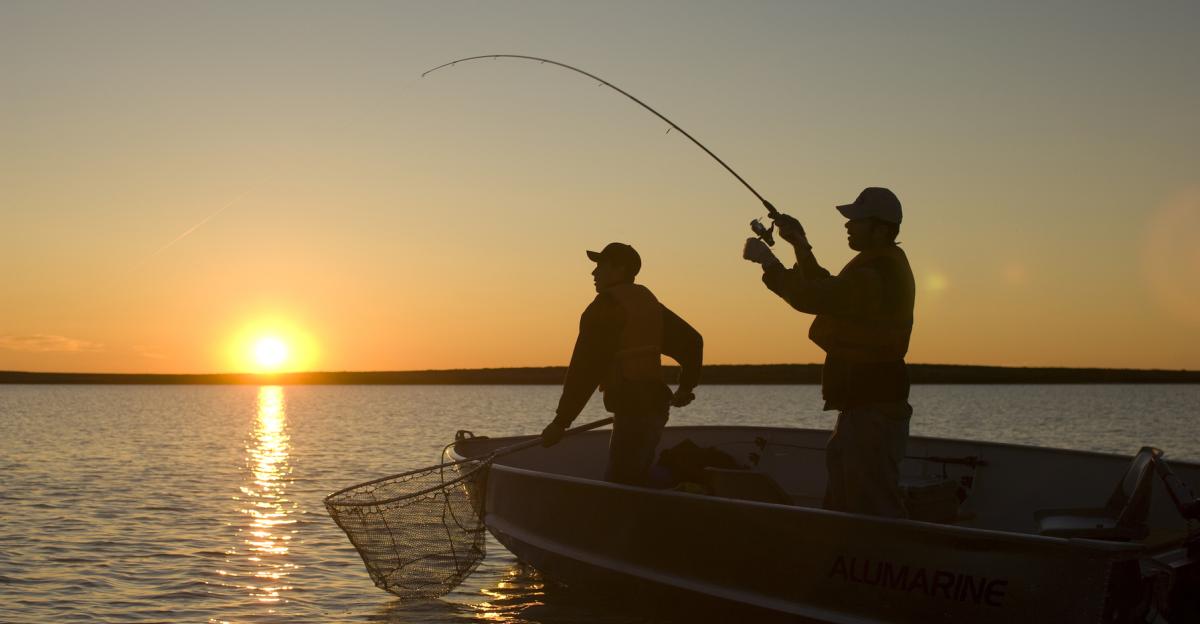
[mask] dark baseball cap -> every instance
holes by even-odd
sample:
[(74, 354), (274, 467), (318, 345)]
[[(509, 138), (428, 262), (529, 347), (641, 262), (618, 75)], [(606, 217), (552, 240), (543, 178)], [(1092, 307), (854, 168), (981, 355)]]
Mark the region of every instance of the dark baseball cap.
[(586, 251), (588, 258), (595, 262), (606, 261), (623, 266), (631, 270), (631, 274), (636, 275), (641, 269), (641, 258), (637, 251), (630, 245), (617, 242), (607, 244), (600, 252)]
[(838, 211), (849, 220), (873, 217), (889, 223), (900, 224), (902, 220), (902, 211), (900, 202), (893, 192), (886, 188), (878, 187), (868, 187), (863, 190), (853, 203), (837, 206)]

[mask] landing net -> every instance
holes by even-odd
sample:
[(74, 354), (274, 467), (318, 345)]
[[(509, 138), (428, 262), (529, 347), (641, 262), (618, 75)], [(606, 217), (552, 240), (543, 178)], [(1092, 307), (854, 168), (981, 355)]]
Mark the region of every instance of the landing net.
[(475, 569), (485, 556), (485, 530), (482, 519), (484, 483), (492, 459), (488, 458), (447, 463), (386, 477), (350, 487), (331, 494), (324, 501), (329, 514), (345, 532), (363, 560), (375, 585), (404, 599), (436, 598), (450, 591)]

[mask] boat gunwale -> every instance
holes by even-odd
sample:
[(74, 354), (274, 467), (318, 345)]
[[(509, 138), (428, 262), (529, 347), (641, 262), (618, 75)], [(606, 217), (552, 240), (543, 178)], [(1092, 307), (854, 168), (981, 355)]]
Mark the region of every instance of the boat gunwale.
[[(935, 441), (1025, 450), (1042, 451), (1105, 458), (1131, 459), (1138, 451), (1126, 455), (1105, 452), (1018, 443), (916, 435), (910, 435), (908, 440)], [(744, 425), (689, 425), (673, 426), (667, 425), (666, 430), (678, 431), (693, 430), (705, 431), (738, 430), (819, 433), (831, 433), (831, 429)], [(507, 436), (491, 438), (481, 437), (466, 440), (487, 440), (491, 441), (533, 439), (535, 435)], [(1170, 460), (1170, 466), (1186, 466), (1200, 470), (1200, 461), (1180, 460)], [(586, 433), (593, 435), (610, 431), (610, 429), (600, 429)], [(1169, 452), (1164, 449), (1163, 458), (1170, 459)], [(498, 458), (495, 464), (503, 465), (502, 461)], [(455, 456), (470, 459), (455, 452)], [(811, 450), (825, 450), (815, 448)]]
[[(1121, 553), (1136, 553), (1145, 550), (1145, 545), (1134, 542), (1118, 542), (1077, 538), (1062, 538), (1011, 531), (979, 528), (927, 522), (909, 519), (879, 517), (810, 507), (737, 499), (665, 489), (644, 488), (573, 476), (496, 464), (491, 469), (536, 478), (567, 482), (586, 487), (622, 490), (647, 495), (671, 498), (676, 497), (688, 500), (701, 500), (720, 506), (764, 508), (799, 514), (812, 514), (851, 518), (885, 526), (900, 527), (937, 535), (956, 534), (966, 537), (1027, 541), (1069, 550), (1098, 551)], [(496, 482), (489, 478), (489, 488)]]

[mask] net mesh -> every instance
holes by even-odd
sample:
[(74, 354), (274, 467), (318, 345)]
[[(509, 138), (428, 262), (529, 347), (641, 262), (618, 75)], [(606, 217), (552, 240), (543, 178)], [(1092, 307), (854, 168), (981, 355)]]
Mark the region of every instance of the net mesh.
[(336, 523), (343, 529), (362, 558), (375, 585), (404, 599), (436, 598), (450, 591), (475, 569), (485, 556), (485, 530), (482, 519), (484, 486), (491, 459), (451, 462), (381, 478), (336, 492), (325, 499), (325, 506)]

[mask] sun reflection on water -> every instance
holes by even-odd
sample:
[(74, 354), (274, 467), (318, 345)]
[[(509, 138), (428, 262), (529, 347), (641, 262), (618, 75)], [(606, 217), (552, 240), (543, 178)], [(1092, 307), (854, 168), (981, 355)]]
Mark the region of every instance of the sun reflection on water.
[(296, 533), (294, 515), (298, 504), (287, 498), (286, 491), (291, 482), (291, 467), (289, 463), (289, 438), (286, 427), (284, 388), (276, 386), (263, 386), (258, 391), (256, 421), (246, 444), (246, 466), (248, 475), (245, 484), (240, 487), (241, 495), (236, 497), (239, 512), (245, 516), (245, 521), (237, 526), (241, 542), (228, 553), (227, 560), (237, 571), (219, 570), (222, 576), (235, 578), (237, 587), (244, 589), (259, 603), (270, 604), (284, 601), (282, 593), (292, 589), (286, 579), (298, 567), (287, 559), (290, 542)]
[(532, 607), (538, 607), (544, 604), (544, 585), (535, 571), (519, 563), (505, 571), (504, 576), (491, 587), (483, 587), (479, 590), (483, 599), (470, 604), (475, 619), (481, 621), (511, 624), (527, 621), (522, 616), (522, 611)]

